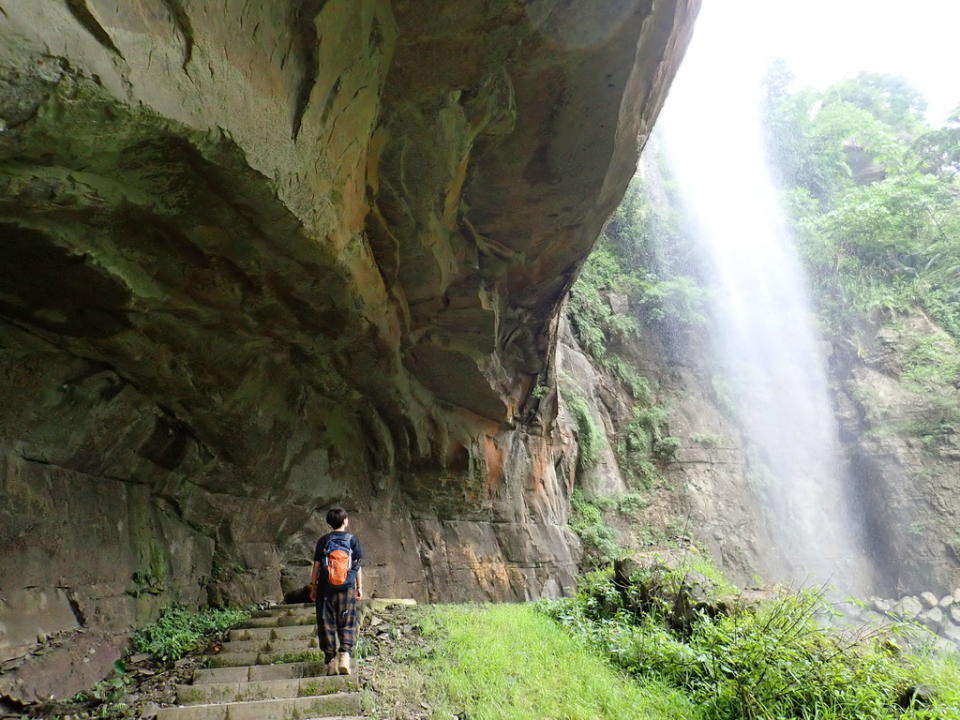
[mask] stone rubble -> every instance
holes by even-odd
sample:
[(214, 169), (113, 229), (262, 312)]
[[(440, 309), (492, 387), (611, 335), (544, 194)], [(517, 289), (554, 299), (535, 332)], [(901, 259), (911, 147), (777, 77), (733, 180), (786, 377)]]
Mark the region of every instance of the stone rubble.
[[(939, 597), (933, 592), (925, 591), (915, 595), (908, 595), (895, 599), (870, 597), (865, 607), (846, 610), (848, 618), (859, 619), (870, 624), (881, 624), (892, 621), (914, 623), (927, 629), (960, 650), (960, 587), (952, 593)], [(944, 643), (944, 649), (951, 649)]]

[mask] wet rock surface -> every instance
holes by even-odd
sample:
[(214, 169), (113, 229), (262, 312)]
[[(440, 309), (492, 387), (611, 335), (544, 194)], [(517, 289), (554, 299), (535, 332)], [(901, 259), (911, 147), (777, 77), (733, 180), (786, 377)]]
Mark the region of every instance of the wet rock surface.
[[(885, 587), (877, 588), (878, 595), (901, 595), (906, 590), (926, 589), (939, 597), (960, 583), (960, 467), (960, 439), (955, 430), (956, 407), (960, 407), (960, 391), (954, 378), (938, 377), (937, 362), (931, 364), (931, 379), (919, 382), (909, 374), (910, 364), (923, 349), (951, 341), (948, 335), (919, 308), (908, 312), (878, 317), (857, 327), (855, 338), (835, 340), (831, 365), (837, 410), (844, 442), (859, 484), (856, 490), (863, 513), (868, 519), (869, 544)], [(935, 598), (917, 596), (917, 600), (933, 608)]]

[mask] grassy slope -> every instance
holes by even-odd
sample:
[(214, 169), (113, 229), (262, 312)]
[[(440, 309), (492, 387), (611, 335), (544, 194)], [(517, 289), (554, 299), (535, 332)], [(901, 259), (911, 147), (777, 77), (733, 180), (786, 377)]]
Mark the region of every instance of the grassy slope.
[(422, 679), (418, 683), (436, 719), (449, 718), (465, 711), (470, 720), (641, 720), (695, 720), (699, 713), (683, 695), (658, 683), (640, 684), (626, 677), (591, 651), (584, 648), (557, 624), (528, 605), (499, 605), (495, 606), (442, 606), (420, 609), (418, 619), (426, 639), (434, 648), (407, 664), (407, 672)]

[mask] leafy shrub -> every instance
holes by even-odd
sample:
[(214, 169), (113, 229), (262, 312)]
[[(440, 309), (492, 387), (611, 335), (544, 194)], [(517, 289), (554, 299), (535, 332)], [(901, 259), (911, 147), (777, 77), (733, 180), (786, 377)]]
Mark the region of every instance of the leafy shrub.
[(691, 442), (704, 448), (715, 448), (720, 446), (721, 442), (721, 438), (717, 435), (710, 433), (703, 433), (695, 432), (690, 434), (689, 438)]
[(602, 512), (612, 506), (612, 502), (588, 498), (580, 488), (575, 488), (571, 497), (571, 505), (570, 526), (583, 543), (585, 559), (590, 565), (610, 565), (622, 552), (622, 548), (618, 545), (616, 531), (607, 525)]
[(680, 446), (680, 439), (670, 436), (662, 438), (655, 443), (653, 449), (653, 455), (662, 462), (671, 462)]
[[(894, 645), (878, 634), (855, 637), (820, 627), (815, 617), (828, 611), (821, 595), (811, 592), (784, 594), (753, 609), (712, 617), (701, 615), (687, 638), (669, 629), (655, 613), (639, 616), (627, 611), (622, 592), (613, 584), (611, 572), (595, 572), (582, 577), (576, 598), (540, 604), (541, 608), (583, 641), (606, 653), (612, 661), (643, 680), (660, 680), (687, 693), (703, 713), (704, 720), (755, 720), (771, 718), (810, 720), (886, 720), (899, 712), (894, 703), (902, 691), (928, 677), (936, 680), (945, 691), (940, 706), (906, 711), (900, 717), (918, 720), (947, 720), (955, 717), (960, 663), (897, 655)], [(699, 560), (701, 570), (711, 570)]]
[(132, 681), (126, 673), (126, 666), (122, 660), (118, 660), (113, 665), (110, 675), (90, 689), (76, 694), (72, 699), (77, 702), (84, 702), (95, 701), (99, 703), (115, 703), (125, 694)]
[(139, 652), (147, 653), (162, 661), (170, 661), (177, 660), (193, 650), (200, 649), (210, 636), (224, 631), (251, 617), (249, 611), (240, 609), (227, 609), (196, 611), (190, 611), (180, 608), (173, 608), (165, 611), (158, 620), (136, 631), (132, 637), (133, 647)]
[(634, 399), (645, 404), (652, 402), (653, 392), (648, 379), (640, 375), (635, 368), (618, 355), (610, 354), (604, 358), (601, 364), (623, 383)]
[(635, 407), (632, 419), (621, 432), (617, 447), (617, 458), (621, 469), (627, 476), (633, 486), (649, 490), (662, 479), (654, 460), (669, 461), (679, 445), (679, 441), (674, 438), (664, 438), (662, 426), (667, 416), (666, 410), (658, 406)]
[(621, 513), (627, 515), (636, 515), (650, 505), (650, 499), (638, 492), (630, 492), (622, 495), (617, 500), (617, 510)]

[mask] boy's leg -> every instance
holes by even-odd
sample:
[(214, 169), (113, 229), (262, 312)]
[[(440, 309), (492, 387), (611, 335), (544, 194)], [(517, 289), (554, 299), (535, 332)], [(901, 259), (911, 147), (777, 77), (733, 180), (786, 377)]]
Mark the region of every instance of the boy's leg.
[(337, 612), (337, 633), (340, 643), (340, 652), (351, 654), (355, 644), (357, 617), (357, 601), (355, 589), (351, 587), (339, 593)]
[(316, 606), (318, 638), (319, 647), (324, 653), (326, 662), (330, 662), (335, 657), (337, 650), (338, 611), (335, 594), (322, 594), (318, 596)]

